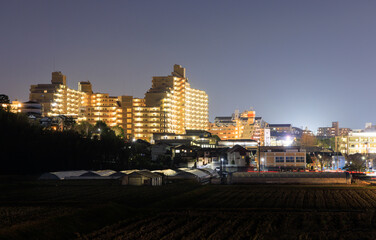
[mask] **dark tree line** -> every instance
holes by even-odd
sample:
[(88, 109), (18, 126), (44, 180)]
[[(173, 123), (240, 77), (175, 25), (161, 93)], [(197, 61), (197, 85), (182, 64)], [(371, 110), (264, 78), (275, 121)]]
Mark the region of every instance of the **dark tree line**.
[[(30, 123), (26, 115), (20, 114), (16, 114), (0, 109), (0, 173), (13, 174), (37, 174), (49, 171), (80, 170), (90, 170), (107, 169), (120, 170), (138, 168), (158, 168), (159, 166), (151, 163), (150, 159), (150, 151), (144, 142), (128, 143), (119, 136), (102, 122), (98, 122), (95, 126), (87, 126), (91, 129), (87, 131), (68, 130), (70, 131), (55, 131), (43, 129), (40, 125), (34, 123)], [(89, 132), (90, 138), (84, 134)]]

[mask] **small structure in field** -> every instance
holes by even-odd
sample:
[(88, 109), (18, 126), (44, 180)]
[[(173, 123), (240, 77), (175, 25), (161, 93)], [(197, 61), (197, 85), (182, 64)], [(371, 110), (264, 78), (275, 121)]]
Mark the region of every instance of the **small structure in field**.
[(162, 180), (162, 176), (158, 174), (150, 172), (151, 171), (145, 170), (140, 170), (138, 171), (134, 171), (126, 176), (123, 177), (122, 181), (122, 185), (128, 185), (139, 186), (143, 185), (156, 186), (161, 186), (163, 181)]

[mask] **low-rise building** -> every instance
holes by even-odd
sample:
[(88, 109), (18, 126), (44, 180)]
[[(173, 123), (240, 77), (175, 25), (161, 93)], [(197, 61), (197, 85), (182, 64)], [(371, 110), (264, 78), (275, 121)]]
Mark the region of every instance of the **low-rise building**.
[(238, 167), (246, 167), (246, 168), (250, 167), (253, 155), (252, 156), (252, 151), (248, 150), (245, 148), (239, 145), (235, 145), (234, 147), (230, 148), (227, 152), (227, 157), (228, 165), (230, 165)]
[(263, 170), (275, 171), (290, 170), (304, 170), (306, 167), (306, 151), (300, 147), (284, 147), (280, 146), (276, 147), (268, 146), (260, 147), (260, 169)]

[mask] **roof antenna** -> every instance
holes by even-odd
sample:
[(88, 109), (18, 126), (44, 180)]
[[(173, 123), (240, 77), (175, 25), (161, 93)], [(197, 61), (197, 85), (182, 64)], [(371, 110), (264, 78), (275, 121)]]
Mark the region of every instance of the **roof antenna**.
[(53, 57), (53, 71), (55, 72), (56, 71), (55, 62), (55, 54)]

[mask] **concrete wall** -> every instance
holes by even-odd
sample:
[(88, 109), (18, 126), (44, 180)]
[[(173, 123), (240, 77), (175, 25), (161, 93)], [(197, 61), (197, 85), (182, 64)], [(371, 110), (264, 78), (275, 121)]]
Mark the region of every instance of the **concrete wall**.
[(351, 184), (351, 174), (345, 173), (263, 173), (237, 172), (229, 176), (229, 183), (232, 184)]

